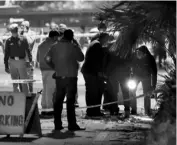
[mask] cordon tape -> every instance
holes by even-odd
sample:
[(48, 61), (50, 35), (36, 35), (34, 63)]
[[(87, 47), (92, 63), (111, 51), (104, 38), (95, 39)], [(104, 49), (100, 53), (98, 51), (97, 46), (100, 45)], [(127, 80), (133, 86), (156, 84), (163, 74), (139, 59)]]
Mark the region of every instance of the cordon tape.
[[(76, 109), (82, 109), (93, 108), (98, 107), (105, 106), (113, 104), (114, 104), (118, 103), (116, 104), (121, 103), (128, 101), (132, 101), (131, 100), (140, 98), (145, 97), (150, 94), (153, 92), (144, 94), (134, 97), (128, 98), (130, 99), (125, 99), (121, 101), (116, 101), (102, 104), (89, 106), (79, 107)], [(64, 109), (66, 109), (65, 107)]]
[[(150, 92), (149, 92), (145, 94), (144, 94), (134, 97), (128, 98), (130, 99), (125, 99), (121, 101), (116, 101), (102, 104), (89, 106), (79, 107), (75, 108), (78, 109), (82, 109), (93, 108), (98, 107), (105, 106), (118, 103), (122, 103), (127, 101), (131, 101), (131, 100), (140, 98), (145, 97), (153, 93), (152, 91)], [(0, 80), (0, 83), (8, 84), (9, 83), (32, 83), (37, 82), (41, 83), (43, 81), (41, 80), (32, 80), (28, 79), (22, 80), (17, 79), (19, 80), (3, 80), (5, 81)], [(41, 89), (40, 93), (40, 95), (42, 91)], [(62, 108), (65, 109), (67, 108)]]

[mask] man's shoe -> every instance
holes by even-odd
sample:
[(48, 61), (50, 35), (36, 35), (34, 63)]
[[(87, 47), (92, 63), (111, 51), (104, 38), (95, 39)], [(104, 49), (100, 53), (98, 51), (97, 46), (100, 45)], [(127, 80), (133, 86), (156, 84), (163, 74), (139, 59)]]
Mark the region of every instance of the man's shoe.
[(132, 115), (137, 115), (137, 111), (133, 110), (131, 112)]
[(106, 114), (99, 112), (101, 113), (95, 114), (95, 116), (100, 117), (104, 117), (105, 115)]
[(54, 131), (60, 131), (64, 129), (64, 127), (60, 126), (62, 127), (57, 127), (52, 131), (56, 132)]
[(68, 130), (73, 131), (80, 131), (85, 130), (85, 128), (81, 128), (77, 125), (69, 127), (68, 126)]
[(105, 116), (105, 114), (100, 112), (100, 113), (89, 115), (91, 114), (87, 115), (89, 114), (86, 114), (85, 119), (99, 119)]
[(124, 118), (129, 118), (130, 116), (130, 111), (125, 111), (124, 116)]

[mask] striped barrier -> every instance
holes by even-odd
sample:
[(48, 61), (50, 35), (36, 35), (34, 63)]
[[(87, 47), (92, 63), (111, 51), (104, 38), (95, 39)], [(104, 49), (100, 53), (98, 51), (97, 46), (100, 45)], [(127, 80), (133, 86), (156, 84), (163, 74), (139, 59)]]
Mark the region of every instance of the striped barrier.
[(20, 80), (16, 79), (18, 80), (0, 80), (0, 84), (5, 84), (16, 83), (20, 84), (23, 83), (42, 83), (42, 80), (34, 80), (26, 79)]

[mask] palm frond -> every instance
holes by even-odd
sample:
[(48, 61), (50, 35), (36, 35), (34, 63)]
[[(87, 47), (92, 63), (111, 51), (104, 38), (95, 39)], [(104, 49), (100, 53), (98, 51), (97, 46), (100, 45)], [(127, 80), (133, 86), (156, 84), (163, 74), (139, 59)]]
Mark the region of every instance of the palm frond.
[[(115, 48), (111, 48), (115, 53), (117, 55), (121, 55), (121, 57), (125, 57), (128, 53), (131, 48), (135, 45), (141, 41), (149, 41), (149, 40), (155, 44), (158, 43), (162, 46), (165, 47), (166, 43), (166, 39), (162, 39), (159, 36), (162, 34), (163, 37), (164, 38), (168, 38), (168, 42), (172, 47), (173, 45), (173, 49), (176, 48), (176, 35), (174, 35), (174, 28), (176, 32), (176, 2), (153, 2), (155, 1), (150, 2), (136, 1), (131, 2), (129, 1), (121, 1), (123, 2), (119, 2), (111, 8), (105, 8), (105, 7), (101, 9), (103, 11), (96, 16), (99, 20), (99, 16), (103, 21), (103, 19), (109, 23), (114, 27), (113, 31), (120, 31), (120, 34), (116, 42)], [(158, 32), (160, 29), (160, 33)], [(175, 58), (173, 58), (174, 60), (175, 62)]]

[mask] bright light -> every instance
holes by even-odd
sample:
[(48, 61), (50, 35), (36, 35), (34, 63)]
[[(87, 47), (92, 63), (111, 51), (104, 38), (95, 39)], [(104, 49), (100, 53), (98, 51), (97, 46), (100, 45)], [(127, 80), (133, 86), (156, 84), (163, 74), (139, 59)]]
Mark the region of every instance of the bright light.
[(127, 84), (129, 89), (134, 90), (135, 89), (137, 85), (135, 80), (130, 79)]

